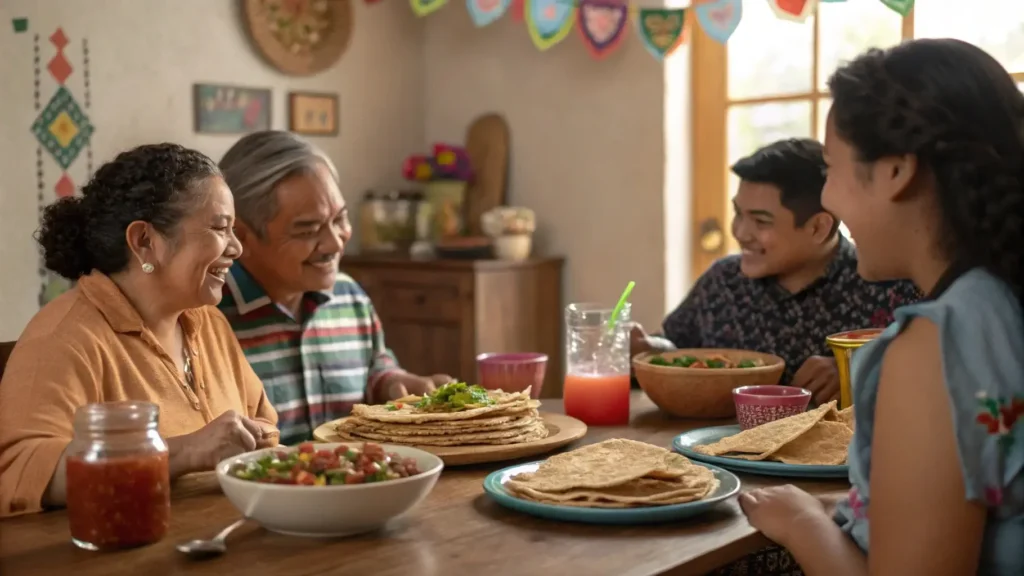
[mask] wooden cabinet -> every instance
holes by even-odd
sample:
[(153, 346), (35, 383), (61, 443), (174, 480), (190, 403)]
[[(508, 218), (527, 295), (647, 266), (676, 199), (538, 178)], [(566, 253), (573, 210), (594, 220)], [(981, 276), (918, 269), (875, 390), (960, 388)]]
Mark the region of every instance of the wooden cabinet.
[(492, 260), (414, 260), (372, 255), (345, 255), (340, 268), (359, 282), (372, 300), (384, 327), (387, 343), (405, 369), (418, 374), (446, 373), (469, 382), (477, 381), (476, 354), (488, 352), (543, 352), (549, 357), (543, 397), (561, 397), (563, 375), (563, 355), (562, 258), (541, 258), (520, 262)]

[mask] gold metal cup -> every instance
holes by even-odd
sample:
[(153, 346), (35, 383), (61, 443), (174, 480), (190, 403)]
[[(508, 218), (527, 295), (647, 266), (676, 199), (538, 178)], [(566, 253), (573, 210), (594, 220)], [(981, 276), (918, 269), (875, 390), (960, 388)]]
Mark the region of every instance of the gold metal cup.
[(840, 410), (853, 405), (851, 378), (851, 360), (854, 350), (875, 339), (882, 333), (883, 329), (879, 328), (872, 328), (843, 332), (831, 335), (826, 338), (826, 342), (834, 354), (838, 368), (840, 384)]

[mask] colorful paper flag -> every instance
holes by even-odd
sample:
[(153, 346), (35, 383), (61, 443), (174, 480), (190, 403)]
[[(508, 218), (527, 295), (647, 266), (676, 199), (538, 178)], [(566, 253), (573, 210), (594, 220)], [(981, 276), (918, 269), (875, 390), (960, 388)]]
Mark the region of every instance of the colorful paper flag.
[(716, 0), (711, 2), (696, 5), (694, 8), (697, 19), (707, 34), (713, 39), (724, 44), (736, 30), (742, 17), (742, 5), (741, 0)]
[(637, 11), (637, 24), (639, 35), (645, 47), (656, 59), (661, 60), (668, 56), (685, 41), (685, 21), (686, 9), (666, 9), (642, 8)]
[(486, 26), (500, 19), (507, 11), (512, 4), (512, 0), (467, 0), (467, 9), (474, 23), (478, 27)]
[(595, 59), (602, 59), (612, 52), (620, 45), (626, 34), (629, 12), (629, 7), (624, 0), (580, 0), (577, 15), (577, 26), (584, 44)]
[(781, 19), (799, 22), (804, 22), (808, 17), (814, 13), (817, 6), (817, 0), (769, 0), (769, 4), (776, 16)]
[(574, 24), (577, 9), (574, 2), (562, 0), (525, 0), (524, 7), (525, 18), (529, 34), (535, 45), (539, 50), (544, 51), (564, 40), (570, 32)]
[(523, 22), (525, 19), (525, 0), (512, 0), (512, 6), (511, 10), (513, 19), (519, 22)]
[(410, 0), (410, 4), (415, 14), (421, 17), (428, 15), (436, 11), (446, 5), (448, 0)]
[(882, 3), (902, 16), (907, 16), (913, 8), (914, 4), (914, 0), (881, 0)]

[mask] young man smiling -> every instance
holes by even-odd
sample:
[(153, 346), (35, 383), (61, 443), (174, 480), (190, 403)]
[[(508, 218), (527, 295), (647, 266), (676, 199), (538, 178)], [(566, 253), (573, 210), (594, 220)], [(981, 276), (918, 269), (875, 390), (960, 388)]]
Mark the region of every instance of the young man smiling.
[(780, 383), (807, 388), (819, 403), (839, 397), (838, 371), (824, 338), (833, 333), (868, 327), (882, 327), (891, 322), (893, 309), (916, 301), (920, 296), (910, 282), (868, 283), (858, 276), (856, 249), (839, 231), (839, 221), (820, 205), (826, 170), (820, 142), (808, 139), (791, 139), (775, 142), (736, 162), (731, 169), (741, 180), (733, 201), (735, 212), (731, 230), (742, 252), (719, 260), (700, 277), (684, 301), (663, 320), (664, 338), (649, 336), (639, 326), (633, 330), (632, 353), (655, 349), (690, 348), (740, 348), (774, 353), (784, 359), (787, 366)]

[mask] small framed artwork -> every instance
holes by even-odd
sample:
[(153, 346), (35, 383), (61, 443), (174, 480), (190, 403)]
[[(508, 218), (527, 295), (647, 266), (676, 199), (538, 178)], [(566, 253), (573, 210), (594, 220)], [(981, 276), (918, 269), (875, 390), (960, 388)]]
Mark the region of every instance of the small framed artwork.
[(267, 89), (214, 84), (195, 84), (193, 88), (194, 110), (194, 128), (197, 133), (228, 134), (243, 134), (256, 131), (269, 130), (271, 126), (271, 90)]
[(339, 98), (337, 94), (300, 92), (291, 92), (289, 96), (289, 130), (299, 134), (319, 136), (328, 136), (337, 135), (339, 130)]

